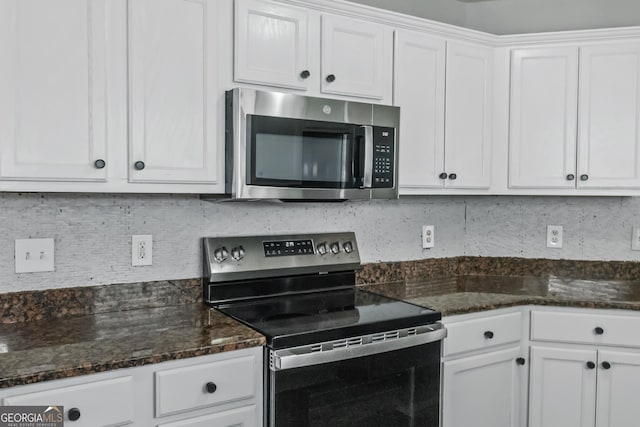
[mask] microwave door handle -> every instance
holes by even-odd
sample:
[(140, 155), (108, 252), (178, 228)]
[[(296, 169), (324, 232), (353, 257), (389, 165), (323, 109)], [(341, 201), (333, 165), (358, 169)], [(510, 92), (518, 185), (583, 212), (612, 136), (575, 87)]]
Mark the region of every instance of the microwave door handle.
[(363, 186), (365, 188), (371, 188), (373, 181), (373, 126), (362, 126), (364, 133), (364, 163)]

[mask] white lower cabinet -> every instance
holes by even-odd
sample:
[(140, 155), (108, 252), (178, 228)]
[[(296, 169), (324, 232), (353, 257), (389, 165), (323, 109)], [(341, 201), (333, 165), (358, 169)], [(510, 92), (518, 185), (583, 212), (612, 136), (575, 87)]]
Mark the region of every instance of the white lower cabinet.
[(0, 404), (4, 406), (23, 405), (62, 406), (64, 421), (79, 427), (106, 427), (130, 425), (144, 427), (263, 427), (263, 347), (258, 347), (149, 365), (15, 387), (0, 390)]
[(640, 405), (638, 399), (638, 388), (640, 384), (640, 353), (606, 350), (602, 350), (598, 352), (599, 366), (597, 380), (596, 413), (597, 427), (636, 427), (640, 421)]
[(503, 350), (464, 358), (443, 363), (443, 377), (444, 387), (442, 399), (443, 427), (519, 427), (520, 423), (522, 407), (523, 384), (526, 380), (526, 368), (518, 363), (521, 352), (520, 346)]

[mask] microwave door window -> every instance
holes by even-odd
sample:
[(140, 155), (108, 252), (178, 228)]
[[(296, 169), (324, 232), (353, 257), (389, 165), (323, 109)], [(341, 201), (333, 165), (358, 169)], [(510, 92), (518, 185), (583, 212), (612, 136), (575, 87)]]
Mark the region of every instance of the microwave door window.
[(250, 184), (257, 185), (302, 188), (351, 188), (353, 184), (353, 154), (354, 132), (351, 127), (329, 123), (254, 116), (251, 125), (251, 139)]

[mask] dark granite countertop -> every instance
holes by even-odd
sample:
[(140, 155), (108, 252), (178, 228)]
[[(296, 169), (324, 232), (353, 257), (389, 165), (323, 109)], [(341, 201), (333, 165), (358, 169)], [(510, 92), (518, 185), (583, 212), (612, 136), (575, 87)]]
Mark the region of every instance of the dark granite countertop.
[(491, 276), (455, 276), (450, 277), (417, 281), (401, 281), (379, 284), (361, 285), (362, 289), (382, 294), (441, 311), (444, 316), (468, 313), (521, 305), (544, 305), (609, 309), (640, 310), (640, 281), (626, 280), (593, 280), (568, 278), (551, 276), (547, 277)]
[(0, 324), (0, 388), (111, 370), (121, 368), (137, 366), (264, 345), (264, 336), (201, 303), (92, 314), (71, 317), (51, 318), (20, 323)]

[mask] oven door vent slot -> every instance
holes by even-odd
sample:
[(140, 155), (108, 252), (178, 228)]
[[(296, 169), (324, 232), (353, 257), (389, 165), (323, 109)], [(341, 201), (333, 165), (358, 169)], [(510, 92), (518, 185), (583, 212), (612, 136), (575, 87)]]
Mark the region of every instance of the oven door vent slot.
[(362, 337), (359, 337), (355, 338), (351, 338), (347, 340), (347, 345), (348, 347), (357, 346), (361, 346), (363, 343), (363, 339)]
[(334, 341), (333, 344), (333, 349), (346, 348), (347, 346), (347, 340), (340, 340), (338, 341)]
[(399, 331), (393, 331), (391, 332), (387, 332), (384, 334), (385, 340), (385, 341), (390, 340), (400, 339), (400, 335)]
[(407, 335), (409, 336), (413, 336), (417, 335), (417, 329), (415, 328), (411, 328), (407, 330)]
[(317, 345), (312, 345), (310, 349), (311, 353), (314, 353), (323, 351), (323, 347), (322, 344), (315, 344)]

